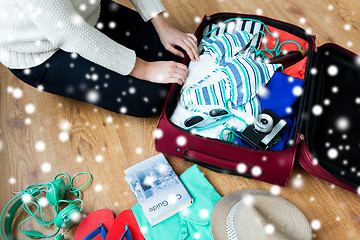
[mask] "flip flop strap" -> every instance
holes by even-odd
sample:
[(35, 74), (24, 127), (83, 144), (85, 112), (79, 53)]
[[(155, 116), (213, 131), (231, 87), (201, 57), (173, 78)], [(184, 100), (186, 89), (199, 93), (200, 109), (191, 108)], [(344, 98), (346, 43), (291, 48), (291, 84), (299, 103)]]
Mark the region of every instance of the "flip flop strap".
[(120, 240), (121, 240), (125, 239), (123, 238), (126, 237), (126, 240), (132, 240), (131, 232), (130, 231), (127, 225), (125, 225), (125, 231), (121, 237)]
[(102, 223), (100, 223), (100, 226), (94, 230), (94, 231), (89, 234), (84, 238), (82, 239), (85, 240), (91, 240), (97, 236), (99, 234), (100, 234), (103, 240), (105, 240), (107, 235), (107, 233), (103, 226), (102, 227)]

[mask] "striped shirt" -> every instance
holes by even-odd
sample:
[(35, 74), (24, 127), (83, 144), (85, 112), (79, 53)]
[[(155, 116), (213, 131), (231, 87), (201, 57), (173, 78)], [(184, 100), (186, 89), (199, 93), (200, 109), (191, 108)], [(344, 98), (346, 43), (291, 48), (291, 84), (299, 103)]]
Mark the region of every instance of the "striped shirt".
[[(258, 41), (253, 34), (246, 31), (235, 31), (231, 33), (226, 32), (222, 34), (209, 37), (202, 40), (202, 44), (204, 48), (204, 54), (210, 55), (218, 67), (211, 70), (207, 76), (196, 83), (183, 90), (181, 97), (181, 101), (185, 108), (196, 113), (202, 113), (206, 115), (212, 109), (227, 106), (233, 114), (235, 114), (241, 122), (247, 122), (257, 116), (261, 111), (261, 105), (257, 95), (270, 79), (274, 73), (281, 65), (279, 64), (266, 64), (254, 59), (253, 49), (249, 47), (253, 43), (254, 39)], [(228, 122), (223, 124), (241, 132), (248, 124), (229, 125)]]

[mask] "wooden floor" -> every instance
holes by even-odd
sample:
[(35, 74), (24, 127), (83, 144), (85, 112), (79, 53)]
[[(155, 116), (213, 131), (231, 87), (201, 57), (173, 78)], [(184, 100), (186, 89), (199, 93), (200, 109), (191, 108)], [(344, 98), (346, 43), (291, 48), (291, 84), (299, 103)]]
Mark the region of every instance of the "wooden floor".
[[(84, 213), (88, 213), (101, 208), (111, 209), (116, 215), (125, 209), (130, 209), (136, 202), (124, 179), (123, 170), (157, 153), (155, 149), (153, 132), (156, 126), (157, 118), (142, 119), (124, 116), (95, 107), (91, 105), (67, 99), (39, 91), (26, 85), (14, 77), (4, 66), (0, 66), (0, 158), (1, 168), (0, 172), (1, 186), (0, 204), (1, 210), (12, 197), (12, 192), (20, 191), (29, 185), (48, 182), (59, 172), (63, 171), (73, 175), (80, 171), (90, 171), (93, 176), (93, 182), (83, 191)], [(219, 12), (235, 12), (264, 15), (301, 26), (317, 36), (317, 46), (327, 42), (333, 42), (360, 54), (360, 2), (356, 0), (324, 0), (320, 1), (310, 0), (177, 0), (162, 0), (169, 16), (169, 23), (181, 30), (193, 33), (199, 21), (203, 16)], [(289, 200), (300, 208), (311, 222), (320, 223), (321, 227), (314, 230), (314, 239), (360, 239), (360, 197), (324, 181), (311, 176), (297, 165), (292, 173), (289, 185), (281, 190), (280, 195)], [(221, 195), (247, 188), (257, 188), (270, 191), (274, 185), (233, 176), (216, 173), (206, 169), (200, 168)], [(179, 175), (192, 165), (184, 160), (168, 156), (171, 165)], [(25, 223), (23, 229), (32, 228), (51, 233), (51, 228), (44, 229), (33, 223)], [(36, 108), (33, 113), (26, 111), (27, 104), (32, 104)], [(59, 137), (60, 132), (64, 137), (68, 132), (69, 140), (62, 142)], [(67, 238), (71, 240), (75, 230), (68, 232)], [(15, 231), (18, 239), (26, 239), (23, 235)], [(86, 178), (78, 180), (74, 185), (80, 185)], [(65, 127), (63, 122), (72, 124), (70, 128)], [(125, 5), (130, 6), (129, 1), (121, 0)], [(18, 98), (14, 97), (19, 93), (21, 89), (22, 97)], [(45, 147), (41, 152), (35, 147)]]

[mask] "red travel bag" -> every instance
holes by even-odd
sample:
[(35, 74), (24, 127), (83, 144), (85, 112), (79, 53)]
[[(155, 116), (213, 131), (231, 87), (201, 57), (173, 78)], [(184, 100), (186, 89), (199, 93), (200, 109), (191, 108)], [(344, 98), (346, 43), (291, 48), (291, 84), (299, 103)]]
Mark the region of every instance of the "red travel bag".
[[(250, 18), (259, 20), (268, 26), (284, 31), (304, 40), (308, 43), (309, 53), (306, 62), (303, 91), (299, 103), (292, 145), (281, 151), (261, 151), (248, 148), (224, 141), (207, 138), (191, 133), (175, 125), (169, 120), (175, 108), (180, 94), (181, 86), (176, 84), (172, 85), (157, 127), (163, 134), (155, 140), (156, 149), (160, 152), (184, 159), (218, 172), (242, 176), (282, 186), (286, 185), (296, 159), (306, 171), (315, 176), (333, 183), (351, 191), (356, 192), (360, 183), (360, 143), (358, 135), (360, 131), (359, 121), (360, 117), (360, 62), (358, 57), (353, 53), (334, 44), (326, 44), (316, 49), (315, 37), (308, 34), (302, 28), (280, 21), (260, 16), (226, 13), (219, 13), (209, 17), (205, 16), (195, 33), (200, 42), (205, 26), (219, 23), (231, 18)], [(239, 164), (248, 168), (244, 174), (237, 171)], [(188, 65), (190, 60), (186, 56), (183, 63)]]

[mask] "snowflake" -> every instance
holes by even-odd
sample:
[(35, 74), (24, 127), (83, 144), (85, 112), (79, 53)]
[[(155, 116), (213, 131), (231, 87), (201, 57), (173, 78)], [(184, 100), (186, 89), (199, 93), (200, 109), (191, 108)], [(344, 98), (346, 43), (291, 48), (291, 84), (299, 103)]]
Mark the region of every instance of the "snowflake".
[(134, 87), (130, 87), (129, 90), (130, 95), (131, 94), (135, 94), (136, 92), (136, 88)]
[(258, 166), (254, 166), (251, 171), (252, 175), (256, 177), (261, 175), (262, 173), (262, 171), (260, 167)]
[(14, 89), (13, 88), (12, 86), (8, 86), (7, 88), (7, 92), (10, 93), (12, 93)]
[(72, 17), (72, 23), (75, 25), (79, 25), (84, 22), (83, 21), (83, 20), (80, 15), (76, 14), (75, 13)]
[(271, 187), (270, 192), (274, 195), (279, 195), (281, 191), (281, 188), (279, 186), (275, 185)]
[(135, 151), (137, 154), (141, 154), (143, 151), (143, 149), (139, 147), (138, 146), (135, 150)]
[(257, 9), (256, 10), (256, 14), (258, 15), (262, 15), (263, 14), (263, 10), (259, 8)]
[(334, 9), (333, 5), (329, 4), (331, 5), (328, 5), (328, 10), (331, 11)]
[(302, 94), (302, 90), (301, 86), (295, 86), (292, 90), (293, 95), (298, 97), (299, 96)]
[(197, 15), (194, 19), (195, 24), (196, 23), (200, 23), (201, 22), (201, 18), (198, 16)]
[(95, 161), (99, 163), (101, 163), (104, 159), (102, 155), (98, 155), (95, 157)]
[(56, 24), (56, 27), (61, 28), (65, 25), (64, 24), (62, 21), (58, 21)]
[(199, 213), (199, 216), (203, 219), (205, 219), (209, 217), (210, 215), (210, 213), (208, 209), (201, 209)]
[(254, 197), (251, 195), (247, 195), (243, 197), (243, 200), (246, 206), (251, 206), (254, 202)]
[(336, 121), (335, 126), (336, 124), (336, 128), (340, 131), (347, 131), (350, 127), (350, 120), (348, 118), (344, 117), (339, 117)]
[(114, 21), (110, 21), (112, 22), (109, 22), (109, 27), (110, 29), (114, 29), (116, 27), (116, 23)]
[(306, 18), (305, 17), (301, 17), (299, 20), (300, 24), (305, 24), (306, 22)]
[(246, 172), (247, 170), (247, 165), (243, 163), (239, 163), (237, 166), (237, 171), (242, 174)]
[(328, 74), (331, 76), (336, 76), (338, 73), (338, 67), (334, 65), (330, 65), (327, 70)]
[(144, 234), (146, 234), (148, 232), (148, 228), (146, 226), (142, 226), (140, 229), (140, 231)]
[(48, 199), (45, 197), (41, 197), (39, 200), (39, 205), (42, 207), (46, 207), (49, 203)]
[(163, 131), (160, 129), (156, 129), (153, 131), (153, 135), (155, 139), (159, 139), (162, 138), (163, 134)]
[(76, 224), (79, 223), (80, 223), (81, 219), (82, 221), (82, 216), (79, 212), (73, 211), (71, 214), (70, 218), (72, 222)]
[(40, 152), (43, 152), (45, 150), (46, 146), (46, 144), (42, 141), (37, 141), (35, 144), (35, 149)]
[(316, 68), (311, 68), (310, 72), (312, 75), (316, 75), (318, 71)]
[(58, 125), (61, 130), (65, 131), (69, 131), (71, 128), (71, 124), (68, 120), (64, 119), (60, 119), (59, 122), (59, 124)]
[(302, 177), (299, 173), (292, 181), (292, 186), (297, 189), (301, 188), (304, 184), (304, 182)]
[(199, 232), (195, 232), (197, 233), (194, 233), (193, 237), (195, 238), (193, 239), (200, 239), (201, 235)]
[(44, 91), (44, 85), (40, 84), (37, 86), (37, 90), (41, 92), (42, 91)]
[(92, 90), (88, 92), (86, 96), (88, 102), (89, 101), (91, 103), (95, 103), (99, 101), (100, 97), (99, 93), (97, 91), (93, 90)]
[(52, 167), (50, 163), (46, 162), (41, 165), (41, 170), (45, 173), (47, 173), (51, 171)]
[(170, 194), (168, 197), (168, 202), (171, 204), (175, 204), (177, 200), (177, 198), (175, 194)]
[(91, 79), (94, 81), (97, 81), (99, 77), (98, 78), (98, 74), (94, 73), (91, 75)]
[(358, 105), (360, 105), (360, 97), (356, 97), (355, 99), (355, 103)]
[(187, 140), (186, 139), (184, 136), (181, 136), (177, 137), (176, 141), (177, 145), (181, 147), (185, 145), (186, 145)]
[(87, 8), (88, 7), (84, 4), (80, 4), (79, 8), (81, 11), (85, 11)]
[(21, 89), (19, 88), (15, 88), (12, 92), (14, 98), (18, 98), (17, 99), (22, 97), (23, 95), (23, 93)]
[(144, 184), (149, 186), (153, 185), (154, 181), (155, 183), (155, 178), (151, 176), (146, 176), (143, 182)]
[(14, 185), (16, 183), (16, 179), (14, 177), (10, 177), (12, 178), (9, 178), (9, 184)]
[(69, 134), (66, 132), (61, 132), (59, 135), (59, 140), (63, 142), (65, 142), (69, 140)]
[(31, 120), (30, 118), (25, 118), (24, 122), (26, 125), (30, 125), (32, 121)]
[(112, 123), (113, 122), (113, 118), (110, 116), (109, 115), (106, 119), (107, 124), (108, 123)]
[(329, 106), (331, 102), (329, 99), (324, 99), (324, 104), (325, 106)]
[(77, 162), (80, 163), (84, 160), (83, 159), (81, 156), (77, 156), (76, 159)]
[(321, 222), (318, 220), (316, 219), (311, 222), (311, 226), (313, 230), (319, 230), (321, 227)]
[(94, 188), (95, 191), (97, 192), (101, 192), (103, 190), (103, 186), (100, 184), (96, 184)]
[(351, 29), (351, 25), (349, 24), (345, 24), (344, 27), (345, 30), (348, 31)]
[(338, 151), (334, 148), (330, 148), (327, 153), (327, 154), (330, 159), (334, 159), (338, 157)]
[(270, 235), (274, 233), (275, 232), (275, 228), (274, 225), (270, 224), (266, 224), (264, 229), (266, 234)]
[(322, 114), (323, 110), (321, 106), (319, 105), (315, 105), (312, 109), (312, 113), (316, 116), (318, 116)]
[(32, 200), (33, 199), (31, 195), (27, 193), (26, 193), (21, 197), (23, 202), (26, 203), (30, 203)]

